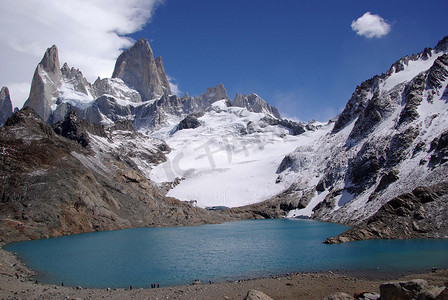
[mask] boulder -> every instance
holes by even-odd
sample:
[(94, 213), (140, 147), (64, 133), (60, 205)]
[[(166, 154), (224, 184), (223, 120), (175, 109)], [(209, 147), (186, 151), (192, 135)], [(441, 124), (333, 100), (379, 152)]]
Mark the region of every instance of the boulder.
[[(442, 292), (447, 288), (441, 287), (429, 286), (431, 287), (429, 287), (421, 292), (417, 297), (416, 300), (430, 300), (439, 299), (443, 299), (445, 298), (440, 298), (437, 296), (441, 295), (441, 297), (443, 297)], [(444, 299), (448, 299), (447, 295), (445, 295), (446, 298)]]
[(409, 281), (397, 282), (393, 282), (385, 283), (380, 286), (380, 294), (382, 300), (405, 300), (414, 299), (428, 287), (427, 281), (420, 279), (416, 279)]
[(249, 290), (244, 300), (273, 300), (272, 298), (260, 291), (254, 290), (255, 289), (250, 289), (252, 290)]

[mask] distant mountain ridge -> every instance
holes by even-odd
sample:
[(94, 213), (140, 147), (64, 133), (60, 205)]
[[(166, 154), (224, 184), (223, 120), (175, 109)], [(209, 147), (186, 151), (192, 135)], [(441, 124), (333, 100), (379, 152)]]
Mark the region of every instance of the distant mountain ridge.
[[(142, 128), (151, 129), (166, 125), (166, 121), (171, 115), (181, 117), (204, 110), (217, 100), (229, 99), (223, 84), (208, 89), (203, 95), (190, 97), (187, 93), (183, 98), (173, 95), (166, 75), (161, 57), (154, 58), (153, 52), (148, 41), (140, 38), (134, 45), (123, 52), (118, 58), (111, 78), (98, 79), (92, 84), (87, 81), (80, 70), (69, 67), (66, 62), (61, 69), (56, 45), (47, 49), (42, 60), (38, 65), (34, 74), (29, 97), (23, 106), (33, 108), (44, 120), (52, 124), (62, 120), (72, 109), (76, 111), (79, 117), (88, 119), (92, 122), (110, 125), (119, 120), (131, 120), (136, 128)], [(257, 95), (253, 94), (248, 96), (237, 95), (233, 102), (235, 106), (245, 107), (254, 112), (266, 112), (276, 118), (280, 118), (279, 111)]]

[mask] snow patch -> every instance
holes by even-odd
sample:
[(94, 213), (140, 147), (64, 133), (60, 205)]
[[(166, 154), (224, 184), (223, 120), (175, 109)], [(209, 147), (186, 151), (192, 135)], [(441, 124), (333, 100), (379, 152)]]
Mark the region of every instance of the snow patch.
[(387, 78), (380, 86), (382, 91), (388, 91), (397, 85), (411, 80), (420, 73), (425, 71), (429, 69), (433, 64), (438, 57), (444, 54), (443, 52), (436, 53), (435, 54), (433, 50), (432, 56), (425, 60), (420, 59), (413, 61), (409, 61), (407, 66), (404, 67), (404, 70), (394, 73)]
[(306, 217), (310, 217), (313, 213), (313, 208), (318, 204), (324, 200), (325, 198), (329, 193), (329, 191), (326, 191), (322, 192), (316, 192), (314, 196), (306, 207), (302, 209), (298, 209), (292, 210), (288, 213), (287, 218)]

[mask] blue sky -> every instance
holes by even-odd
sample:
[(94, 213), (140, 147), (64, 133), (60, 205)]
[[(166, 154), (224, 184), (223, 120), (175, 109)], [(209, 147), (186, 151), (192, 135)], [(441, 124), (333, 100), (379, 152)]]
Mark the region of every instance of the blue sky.
[[(405, 55), (420, 52), (426, 47), (432, 47), (448, 33), (448, 1), (443, 0), (417, 1), (334, 1), (243, 0), (239, 1), (207, 0), (169, 0), (156, 8), (150, 23), (143, 30), (131, 35), (135, 39), (142, 37), (149, 39), (156, 56), (162, 55), (166, 71), (175, 81), (182, 92), (187, 92), (191, 95), (199, 95), (208, 87), (223, 83), (232, 100), (236, 93), (256, 93), (275, 106), (285, 115), (306, 121), (314, 118), (323, 121), (333, 117), (342, 110), (357, 85), (375, 75), (387, 71), (391, 64)], [(379, 15), (390, 25), (390, 33), (380, 38), (367, 38), (356, 34), (351, 27), (351, 22), (367, 12)]]
[[(166, 71), (182, 93), (187, 92), (191, 95), (199, 95), (209, 87), (223, 82), (232, 100), (236, 93), (248, 94), (255, 92), (280, 110), (282, 115), (307, 121), (314, 118), (323, 122), (335, 116), (342, 110), (357, 85), (373, 76), (387, 71), (391, 64), (405, 55), (421, 52), (425, 47), (432, 47), (448, 33), (448, 0), (405, 1), (401, 0), (322, 0), (318, 1), (266, 0), (76, 0), (0, 0), (2, 7), (0, 11), (0, 86), (8, 86), (14, 106), (21, 108), (27, 98), (34, 70), (48, 47), (54, 44), (58, 46), (61, 65), (66, 62), (72, 67), (79, 68), (91, 83), (99, 76), (110, 78), (117, 56), (141, 37), (149, 40), (156, 55), (162, 55)], [(371, 38), (356, 33), (352, 28), (352, 22), (365, 15), (369, 11), (370, 18), (362, 18), (355, 28), (360, 34), (372, 18), (378, 22)]]

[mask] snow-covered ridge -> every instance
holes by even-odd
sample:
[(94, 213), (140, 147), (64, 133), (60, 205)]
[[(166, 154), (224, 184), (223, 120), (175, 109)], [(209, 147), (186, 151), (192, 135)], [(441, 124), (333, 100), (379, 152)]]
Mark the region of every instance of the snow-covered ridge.
[(394, 87), (398, 85), (403, 83), (408, 82), (418, 75), (418, 74), (427, 70), (433, 65), (437, 58), (438, 58), (444, 54), (443, 52), (437, 52), (434, 50), (429, 51), (429, 57), (422, 57), (420, 54), (418, 59), (414, 60), (410, 60), (404, 65), (402, 70), (395, 70), (395, 66), (391, 68), (392, 74), (383, 81), (380, 85), (381, 91), (386, 92), (390, 90)]

